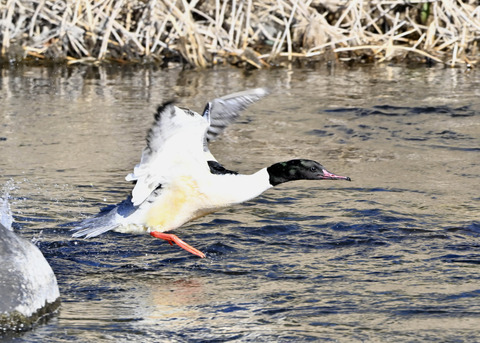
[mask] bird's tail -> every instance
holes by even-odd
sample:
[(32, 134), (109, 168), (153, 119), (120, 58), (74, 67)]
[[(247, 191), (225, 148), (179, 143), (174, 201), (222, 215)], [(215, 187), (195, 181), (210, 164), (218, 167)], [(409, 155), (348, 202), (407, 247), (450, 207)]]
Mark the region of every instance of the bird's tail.
[(135, 209), (131, 202), (130, 197), (117, 205), (111, 206), (101, 210), (101, 212), (94, 217), (83, 220), (79, 225), (71, 230), (75, 231), (72, 236), (75, 237), (83, 237), (88, 238), (95, 237), (108, 231), (113, 230), (121, 225), (121, 219), (127, 217), (136, 210)]

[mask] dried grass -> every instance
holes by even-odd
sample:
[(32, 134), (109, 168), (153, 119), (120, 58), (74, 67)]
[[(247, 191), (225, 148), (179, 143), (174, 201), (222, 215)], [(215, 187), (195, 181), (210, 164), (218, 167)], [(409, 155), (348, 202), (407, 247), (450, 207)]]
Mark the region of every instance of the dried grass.
[(478, 43), (480, 35), (480, 8), (477, 1), (430, 1), (294, 0), (233, 0), (229, 1), (171, 0), (132, 0), (59, 0), (55, 1), (37, 0), (26, 1), (14, 0), (0, 0), (0, 54), (4, 59), (17, 61), (30, 60), (66, 61), (70, 63), (99, 63), (103, 61), (138, 62), (153, 62), (182, 61), (194, 67), (207, 67), (221, 63), (239, 64), (259, 68), (295, 60), (315, 61), (324, 59), (329, 60), (355, 61), (362, 60), (381, 62), (411, 60), (443, 63), (450, 66), (465, 65), (474, 66), (478, 61)]

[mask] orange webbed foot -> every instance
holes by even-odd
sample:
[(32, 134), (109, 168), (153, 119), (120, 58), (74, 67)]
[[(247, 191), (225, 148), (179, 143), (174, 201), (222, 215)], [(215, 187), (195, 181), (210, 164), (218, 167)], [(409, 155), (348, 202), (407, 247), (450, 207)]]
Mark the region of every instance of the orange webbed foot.
[(180, 247), (189, 252), (202, 258), (206, 258), (206, 255), (200, 251), (194, 248), (177, 237), (176, 235), (163, 233), (161, 232), (151, 231), (150, 235), (157, 238), (165, 240), (171, 245), (176, 244)]

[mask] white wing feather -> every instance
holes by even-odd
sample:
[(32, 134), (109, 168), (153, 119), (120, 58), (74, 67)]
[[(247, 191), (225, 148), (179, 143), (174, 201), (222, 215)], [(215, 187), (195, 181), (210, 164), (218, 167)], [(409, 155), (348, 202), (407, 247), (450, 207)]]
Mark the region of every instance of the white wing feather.
[(152, 192), (160, 186), (168, 183), (180, 176), (197, 172), (202, 168), (207, 169), (203, 156), (202, 141), (209, 123), (199, 115), (190, 111), (181, 109), (168, 102), (156, 112), (154, 123), (147, 136), (147, 146), (143, 151), (140, 163), (135, 167), (133, 172), (126, 177), (126, 181), (137, 181), (132, 192), (132, 202), (136, 207), (147, 199)]

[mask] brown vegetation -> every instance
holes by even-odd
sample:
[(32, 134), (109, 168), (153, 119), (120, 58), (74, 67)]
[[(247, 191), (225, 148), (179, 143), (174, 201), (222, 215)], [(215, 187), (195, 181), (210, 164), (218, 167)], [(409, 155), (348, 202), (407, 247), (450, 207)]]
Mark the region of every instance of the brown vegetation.
[(463, 64), (474, 66), (478, 60), (478, 42), (480, 34), (480, 8), (477, 1), (425, 1), (299, 0), (142, 0), (60, 0), (56, 1), (36, 0), (0, 0), (0, 55), (7, 61), (66, 61), (70, 63), (98, 63), (102, 61), (112, 61), (141, 63), (152, 62), (163, 64), (172, 61), (180, 61), (195, 67), (208, 67), (222, 62), (259, 68), (294, 61), (341, 60), (378, 62), (412, 60), (429, 63), (436, 62), (452, 66)]

